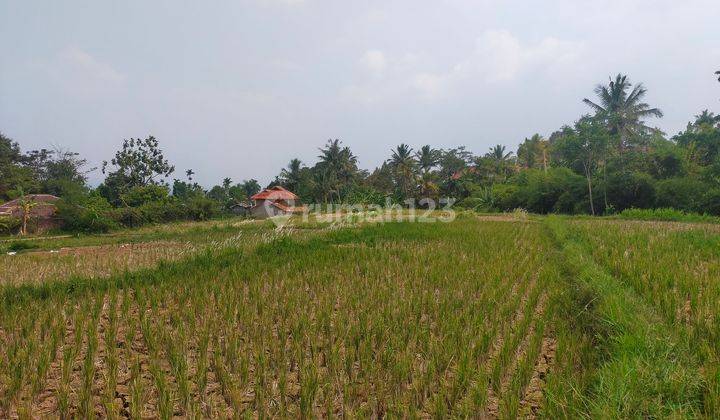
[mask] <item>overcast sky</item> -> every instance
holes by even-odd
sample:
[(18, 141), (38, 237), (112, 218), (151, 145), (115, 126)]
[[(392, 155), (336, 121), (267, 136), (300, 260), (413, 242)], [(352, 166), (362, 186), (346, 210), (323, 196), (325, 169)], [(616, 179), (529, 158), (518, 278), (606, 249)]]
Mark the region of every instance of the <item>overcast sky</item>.
[[(719, 112), (720, 85), (712, 73), (720, 68), (720, 3), (716, 0), (688, 1), (557, 1), (277, 0), (210, 1), (2, 1), (0, 12), (0, 131), (19, 142), (24, 150), (57, 145), (79, 152), (95, 164), (112, 157), (124, 138), (156, 136), (179, 173), (191, 167), (200, 183), (209, 187), (229, 175), (235, 182), (253, 177), (267, 184), (292, 157), (314, 164), (318, 148), (330, 138), (340, 138), (359, 157), (361, 167), (372, 169), (388, 157), (390, 149), (403, 141), (416, 148), (426, 143), (439, 147), (464, 145), (479, 155), (498, 142), (516, 150), (518, 142), (536, 132), (546, 135), (590, 110), (580, 100), (592, 96), (593, 86), (622, 71), (634, 82), (643, 82), (648, 90), (647, 102), (664, 110), (666, 116), (653, 124), (673, 135), (704, 108)], [(95, 173), (91, 179), (96, 184), (102, 175)]]

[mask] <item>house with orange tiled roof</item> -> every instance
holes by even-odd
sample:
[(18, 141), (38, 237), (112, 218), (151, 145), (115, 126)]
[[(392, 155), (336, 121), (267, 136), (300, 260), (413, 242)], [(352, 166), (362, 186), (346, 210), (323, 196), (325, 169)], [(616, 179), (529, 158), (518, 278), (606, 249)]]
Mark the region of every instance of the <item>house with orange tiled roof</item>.
[(251, 215), (256, 218), (262, 219), (270, 217), (286, 215), (301, 212), (303, 211), (303, 207), (298, 205), (299, 197), (290, 191), (280, 186), (273, 186), (262, 191), (252, 196), (253, 204), (250, 210)]

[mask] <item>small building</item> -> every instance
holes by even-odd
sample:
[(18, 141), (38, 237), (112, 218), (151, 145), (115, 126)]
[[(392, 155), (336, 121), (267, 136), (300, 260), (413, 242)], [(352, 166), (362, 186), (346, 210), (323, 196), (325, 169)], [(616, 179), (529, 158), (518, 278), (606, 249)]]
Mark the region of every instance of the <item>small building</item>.
[(61, 198), (48, 194), (29, 194), (21, 198), (15, 199), (0, 205), (0, 217), (22, 218), (23, 212), (21, 201), (24, 200), (35, 203), (30, 212), (30, 221), (29, 226), (36, 232), (42, 232), (60, 226), (60, 220), (56, 216), (56, 210), (55, 203)]
[(251, 215), (256, 218), (261, 219), (277, 216), (287, 215), (295, 213), (302, 212), (303, 208), (295, 205), (298, 203), (299, 197), (293, 193), (280, 186), (275, 186), (266, 189), (256, 194), (251, 197), (254, 203), (250, 210)]
[(253, 206), (254, 205), (242, 202), (240, 203), (235, 203), (230, 206), (230, 209), (233, 214), (240, 216), (250, 216), (251, 214), (251, 210)]

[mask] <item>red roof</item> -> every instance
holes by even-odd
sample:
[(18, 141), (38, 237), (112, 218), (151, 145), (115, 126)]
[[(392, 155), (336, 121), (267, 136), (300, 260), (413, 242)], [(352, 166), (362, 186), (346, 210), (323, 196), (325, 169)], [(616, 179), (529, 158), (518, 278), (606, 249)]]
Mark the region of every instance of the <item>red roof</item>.
[(466, 172), (469, 173), (474, 174), (478, 171), (476, 167), (467, 167), (469, 168), (462, 169), (452, 174), (451, 179), (456, 180), (460, 179)]
[(283, 204), (277, 202), (273, 202), (272, 205), (273, 206), (287, 213), (301, 213), (305, 210), (305, 206), (287, 206)]
[(275, 186), (264, 190), (256, 194), (251, 197), (252, 200), (261, 200), (265, 199), (274, 200), (298, 200), (298, 196), (280, 186)]

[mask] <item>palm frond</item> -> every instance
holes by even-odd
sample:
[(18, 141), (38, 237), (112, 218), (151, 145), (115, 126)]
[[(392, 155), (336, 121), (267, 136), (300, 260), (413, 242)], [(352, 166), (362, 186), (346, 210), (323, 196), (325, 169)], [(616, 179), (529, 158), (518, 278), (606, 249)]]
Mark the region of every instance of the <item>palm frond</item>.
[(597, 104), (590, 100), (586, 98), (582, 100), (585, 104), (591, 107), (597, 112), (599, 113), (606, 112), (606, 109), (600, 105)]

